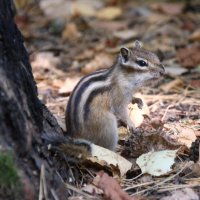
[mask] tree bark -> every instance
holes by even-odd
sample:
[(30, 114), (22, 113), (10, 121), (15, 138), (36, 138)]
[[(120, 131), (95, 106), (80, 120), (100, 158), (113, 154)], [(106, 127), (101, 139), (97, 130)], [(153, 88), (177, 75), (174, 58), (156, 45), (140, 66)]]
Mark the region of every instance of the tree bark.
[(33, 134), (40, 132), (42, 129), (42, 105), (37, 96), (37, 90), (36, 85), (34, 81), (30, 64), (29, 65), (28, 55), (23, 45), (23, 40), (21, 35), (19, 31), (13, 21), (13, 13), (11, 9), (11, 2), (7, 0), (1, 0), (0, 3), (0, 131), (1, 135), (4, 139), (10, 143), (12, 138), (17, 152), (24, 154), (30, 147), (31, 142)]
[[(11, 0), (1, 0), (0, 3), (0, 147), (13, 150), (15, 158), (20, 158), (16, 161), (23, 169), (28, 178), (32, 181), (33, 176), (31, 171), (35, 169), (39, 171), (42, 161), (39, 157), (38, 148), (42, 147), (42, 145), (40, 137), (41, 133), (52, 131), (61, 133), (62, 132), (55, 119), (47, 109), (40, 101), (38, 97), (36, 84), (34, 80), (31, 67), (29, 63), (29, 59), (28, 54), (23, 44), (23, 39), (21, 34), (13, 20), (14, 15), (12, 9)], [(35, 179), (36, 182), (35, 187), (36, 191), (39, 189), (39, 175)], [(26, 157), (27, 162), (22, 161)]]

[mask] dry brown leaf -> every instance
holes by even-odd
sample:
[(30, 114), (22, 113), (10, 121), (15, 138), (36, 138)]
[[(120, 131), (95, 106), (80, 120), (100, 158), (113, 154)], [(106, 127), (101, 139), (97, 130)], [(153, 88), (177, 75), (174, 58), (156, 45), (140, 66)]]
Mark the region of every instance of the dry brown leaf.
[(64, 95), (62, 94), (68, 95), (70, 94), (76, 85), (79, 81), (81, 77), (74, 77), (72, 78), (66, 78), (66, 79), (63, 85), (62, 86), (61, 88), (60, 86), (59, 93), (60, 94)]
[(92, 6), (92, 1), (90, 0), (85, 1), (87, 2), (82, 2), (79, 0), (80, 1), (75, 2), (77, 1), (73, 2), (72, 7), (72, 11), (71, 9), (72, 16), (77, 15), (86, 16), (88, 17), (95, 16), (96, 11), (93, 5)]
[(165, 84), (160, 87), (163, 91), (167, 93), (171, 90), (177, 87), (183, 87), (184, 84), (182, 80), (180, 79), (176, 79), (172, 81), (170, 81), (170, 82)]
[(89, 74), (97, 70), (110, 67), (112, 65), (113, 61), (112, 57), (105, 53), (99, 53), (101, 54), (97, 54), (94, 59), (90, 62), (86, 64), (84, 68), (82, 68), (82, 72), (85, 74)]
[(44, 1), (40, 1), (39, 4), (41, 9), (44, 13), (47, 16), (52, 19), (55, 18), (64, 18), (69, 16), (71, 12), (71, 2), (67, 2), (64, 0), (56, 0), (58, 1), (52, 0), (42, 0)]
[(200, 28), (196, 30), (190, 35), (189, 39), (193, 41), (200, 41)]
[(192, 80), (191, 79), (190, 84), (193, 88), (198, 89), (200, 88), (200, 80)]
[(149, 23), (153, 24), (156, 23), (162, 23), (160, 22), (165, 23), (163, 22), (168, 21), (169, 17), (168, 16), (156, 13), (151, 14), (149, 17), (148, 15), (148, 19), (147, 19)]
[(127, 28), (127, 22), (125, 21), (116, 21), (118, 22), (114, 21), (96, 21), (90, 25), (95, 29), (104, 29), (108, 31), (115, 31), (125, 29)]
[(100, 172), (94, 180), (94, 184), (101, 189), (102, 189), (107, 200), (134, 200), (135, 198), (130, 196), (125, 192), (122, 189), (119, 184), (114, 178), (109, 176), (105, 173), (104, 172)]
[(50, 69), (54, 67), (54, 68), (59, 65), (61, 61), (60, 62), (60, 58), (54, 55), (53, 53), (49, 52), (39, 52), (34, 55), (34, 58), (32, 62), (31, 61), (31, 65), (33, 69), (33, 70), (37, 70), (42, 68), (49, 69)]
[(53, 83), (50, 85), (56, 89), (58, 89), (62, 87), (64, 83), (64, 81), (63, 80), (55, 79), (51, 82)]
[(164, 13), (166, 14), (173, 15), (181, 14), (184, 8), (184, 4), (180, 3), (162, 3), (158, 4), (158, 9)]
[(90, 59), (94, 56), (94, 50), (86, 49), (85, 51), (75, 57), (76, 60), (80, 60), (81, 62), (81, 60)]
[(67, 18), (78, 15), (85, 16), (95, 16), (96, 12), (96, 10), (102, 7), (102, 2), (98, 0), (84, 0), (84, 2), (81, 0), (74, 1), (58, 0), (57, 1), (53, 0), (42, 0), (44, 1), (40, 1), (40, 6), (41, 10), (45, 13), (45, 15), (52, 19), (53, 18)]
[(193, 47), (188, 47), (179, 49), (176, 54), (177, 58), (182, 65), (184, 67), (189, 68), (193, 68), (197, 67), (198, 64), (200, 64), (200, 48), (195, 46), (191, 46)]
[(138, 35), (138, 32), (135, 30), (130, 29), (132, 30), (125, 29), (127, 30), (119, 31), (115, 31), (113, 34), (115, 37), (123, 40), (127, 40), (135, 37)]
[(81, 33), (79, 32), (75, 23), (68, 23), (70, 24), (66, 24), (66, 25), (63, 32), (62, 33), (62, 39), (65, 40), (75, 40), (81, 37)]
[(111, 7), (106, 7), (100, 10), (96, 13), (96, 17), (100, 19), (108, 20), (112, 20), (117, 18), (117, 17), (121, 16), (122, 12), (121, 8), (113, 6), (109, 6)]
[(164, 131), (167, 133), (169, 133), (169, 137), (171, 138), (179, 144), (185, 145), (189, 148), (191, 147), (192, 141), (193, 143), (196, 139), (195, 131), (194, 129), (189, 127), (182, 123), (178, 122), (174, 123), (172, 123), (164, 124)]

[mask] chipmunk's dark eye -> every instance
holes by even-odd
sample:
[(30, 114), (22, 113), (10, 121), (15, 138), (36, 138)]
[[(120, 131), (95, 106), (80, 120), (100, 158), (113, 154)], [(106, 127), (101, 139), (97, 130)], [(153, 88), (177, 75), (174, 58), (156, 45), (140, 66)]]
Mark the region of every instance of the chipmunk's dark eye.
[(143, 60), (137, 60), (136, 62), (139, 66), (144, 67), (144, 66), (148, 66), (147, 62)]

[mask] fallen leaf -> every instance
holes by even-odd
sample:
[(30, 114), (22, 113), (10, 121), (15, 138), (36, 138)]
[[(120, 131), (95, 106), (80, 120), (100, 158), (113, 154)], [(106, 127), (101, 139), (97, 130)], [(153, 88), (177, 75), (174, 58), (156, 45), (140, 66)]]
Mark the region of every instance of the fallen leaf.
[(189, 39), (193, 41), (200, 41), (200, 28), (198, 29), (197, 29), (190, 35)]
[(79, 32), (75, 23), (68, 23), (70, 24), (66, 24), (66, 25), (63, 32), (62, 33), (62, 39), (65, 40), (75, 40), (81, 37), (81, 33)]
[(64, 82), (63, 80), (56, 79), (55, 78), (52, 82), (51, 86), (57, 89), (61, 88), (63, 86)]
[(161, 200), (199, 200), (198, 194), (192, 189), (190, 188), (182, 188), (184, 189), (180, 189), (178, 190), (172, 191), (170, 196), (162, 197)]
[(144, 119), (144, 117), (142, 113), (142, 110), (138, 108), (138, 106), (136, 104), (132, 105), (134, 104), (129, 104), (128, 108), (129, 110), (129, 115), (131, 120), (136, 128), (140, 126), (142, 123)]
[(185, 124), (178, 122), (171, 123), (165, 124), (164, 123), (164, 128), (163, 130), (167, 133), (169, 133), (169, 137), (171, 138), (179, 144), (185, 145), (189, 148), (191, 147), (192, 141), (193, 143), (196, 139), (196, 135), (195, 134), (196, 130), (195, 130), (191, 127), (185, 125)]
[(66, 78), (66, 79), (63, 85), (62, 86), (61, 88), (60, 86), (59, 93), (60, 94), (62, 94), (69, 95), (72, 91), (81, 78), (82, 77), (75, 77), (71, 78)]
[(113, 6), (109, 6), (111, 7), (107, 7), (100, 10), (96, 13), (97, 18), (107, 20), (111, 20), (115, 19), (120, 16), (121, 16), (122, 12), (121, 8)]
[(156, 152), (151, 152), (141, 155), (136, 161), (136, 162), (139, 166), (140, 167), (143, 174), (146, 173), (150, 174), (154, 176), (160, 176), (165, 174), (171, 171), (171, 168), (174, 163), (175, 158), (176, 156), (177, 150), (165, 150)]
[(158, 5), (158, 9), (164, 13), (166, 14), (173, 15), (181, 14), (182, 13), (184, 8), (184, 4), (180, 3), (161, 3), (159, 4)]
[(105, 53), (99, 53), (101, 54), (97, 54), (93, 60), (88, 63), (82, 68), (82, 72), (85, 74), (89, 74), (97, 70), (110, 67), (111, 66), (113, 62), (113, 58), (107, 54)]
[(198, 89), (200, 88), (200, 80), (192, 80), (191, 79), (190, 84), (193, 88)]
[(127, 22), (125, 21), (116, 21), (118, 22), (114, 21), (96, 21), (92, 23), (91, 21), (91, 25), (94, 30), (95, 29), (104, 29), (108, 31), (115, 31), (125, 29), (127, 28)]
[(132, 163), (127, 160), (116, 153), (107, 149), (94, 144), (92, 144), (92, 157), (90, 157), (87, 159), (91, 161), (91, 162), (100, 164), (102, 166), (106, 166), (114, 171), (119, 171), (119, 175), (122, 176), (131, 168), (132, 164)]
[(58, 1), (50, 0), (42, 0), (44, 1), (40, 1), (39, 4), (41, 9), (45, 14), (47, 16), (51, 19), (60, 18), (67, 18), (79, 15), (84, 16), (90, 17), (96, 15), (96, 11), (102, 7), (102, 2), (98, 0), (83, 0), (85, 1), (79, 0), (75, 1), (57, 0)]
[(50, 0), (42, 0), (44, 1), (40, 1), (39, 4), (41, 9), (47, 17), (51, 18), (49, 19), (62, 18), (69, 17), (71, 13), (71, 9), (72, 3), (70, 1), (66, 2), (65, 0), (56, 0), (58, 1)]
[(130, 196), (125, 192), (122, 189), (119, 184), (114, 178), (109, 176), (105, 173), (100, 171), (93, 181), (95, 185), (101, 189), (102, 189), (107, 200), (134, 200), (135, 198)]
[(163, 23), (168, 21), (169, 20), (169, 16), (164, 15), (160, 14), (154, 12), (154, 13), (149, 16), (148, 17), (147, 19), (149, 23), (153, 24), (154, 23)]
[(92, 3), (91, 0), (87, 0), (86, 2), (81, 1), (73, 2), (72, 7), (72, 11), (71, 9), (72, 16), (77, 15), (85, 16), (90, 17), (95, 16), (96, 11), (94, 7), (93, 7), (91, 3)]
[(59, 57), (54, 55), (52, 52), (40, 52), (34, 55), (34, 57), (33, 62), (32, 60), (31, 65), (33, 69), (33, 70), (37, 70), (41, 68), (52, 69), (52, 68), (56, 68), (61, 62)]
[(167, 74), (171, 75), (172, 76), (177, 76), (181, 75), (189, 70), (186, 70), (188, 69), (182, 68), (180, 65), (176, 64), (171, 65), (173, 66), (167, 67), (165, 69)]
[(81, 61), (87, 59), (91, 59), (94, 55), (94, 50), (86, 49), (85, 51), (75, 57), (75, 59)]
[(193, 47), (180, 48), (182, 49), (177, 50), (177, 55), (176, 53), (177, 58), (183, 67), (190, 68), (194, 68), (198, 66), (199, 63), (200, 65), (200, 48), (195, 46), (191, 46)]
[(142, 109), (139, 108), (137, 104), (129, 104), (128, 108), (129, 112), (129, 115), (136, 128), (140, 126), (142, 123), (144, 119), (144, 115), (150, 116), (149, 115), (150, 112), (148, 107), (144, 99), (140, 93), (138, 93), (134, 95), (134, 97), (139, 98), (142, 100), (143, 104), (143, 105)]
[(114, 36), (117, 38), (124, 40), (128, 40), (133, 38), (137, 36), (138, 34), (138, 32), (134, 30), (130, 29), (132, 30), (126, 30), (128, 29), (121, 31), (116, 31), (113, 33), (113, 37)]
[(173, 89), (179, 87), (183, 87), (184, 84), (182, 80), (180, 79), (176, 79), (174, 80), (169, 82), (165, 84), (160, 87), (163, 91), (167, 93)]

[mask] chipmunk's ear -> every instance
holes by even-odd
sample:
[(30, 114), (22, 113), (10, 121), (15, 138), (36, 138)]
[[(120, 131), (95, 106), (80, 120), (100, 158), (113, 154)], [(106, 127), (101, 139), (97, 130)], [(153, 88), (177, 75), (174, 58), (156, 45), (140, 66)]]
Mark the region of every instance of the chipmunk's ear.
[(136, 40), (133, 45), (134, 48), (141, 48), (143, 46), (142, 42), (141, 42), (137, 40)]
[(130, 54), (130, 50), (128, 48), (122, 47), (120, 50), (121, 55), (122, 59), (122, 60), (125, 64), (129, 59)]

